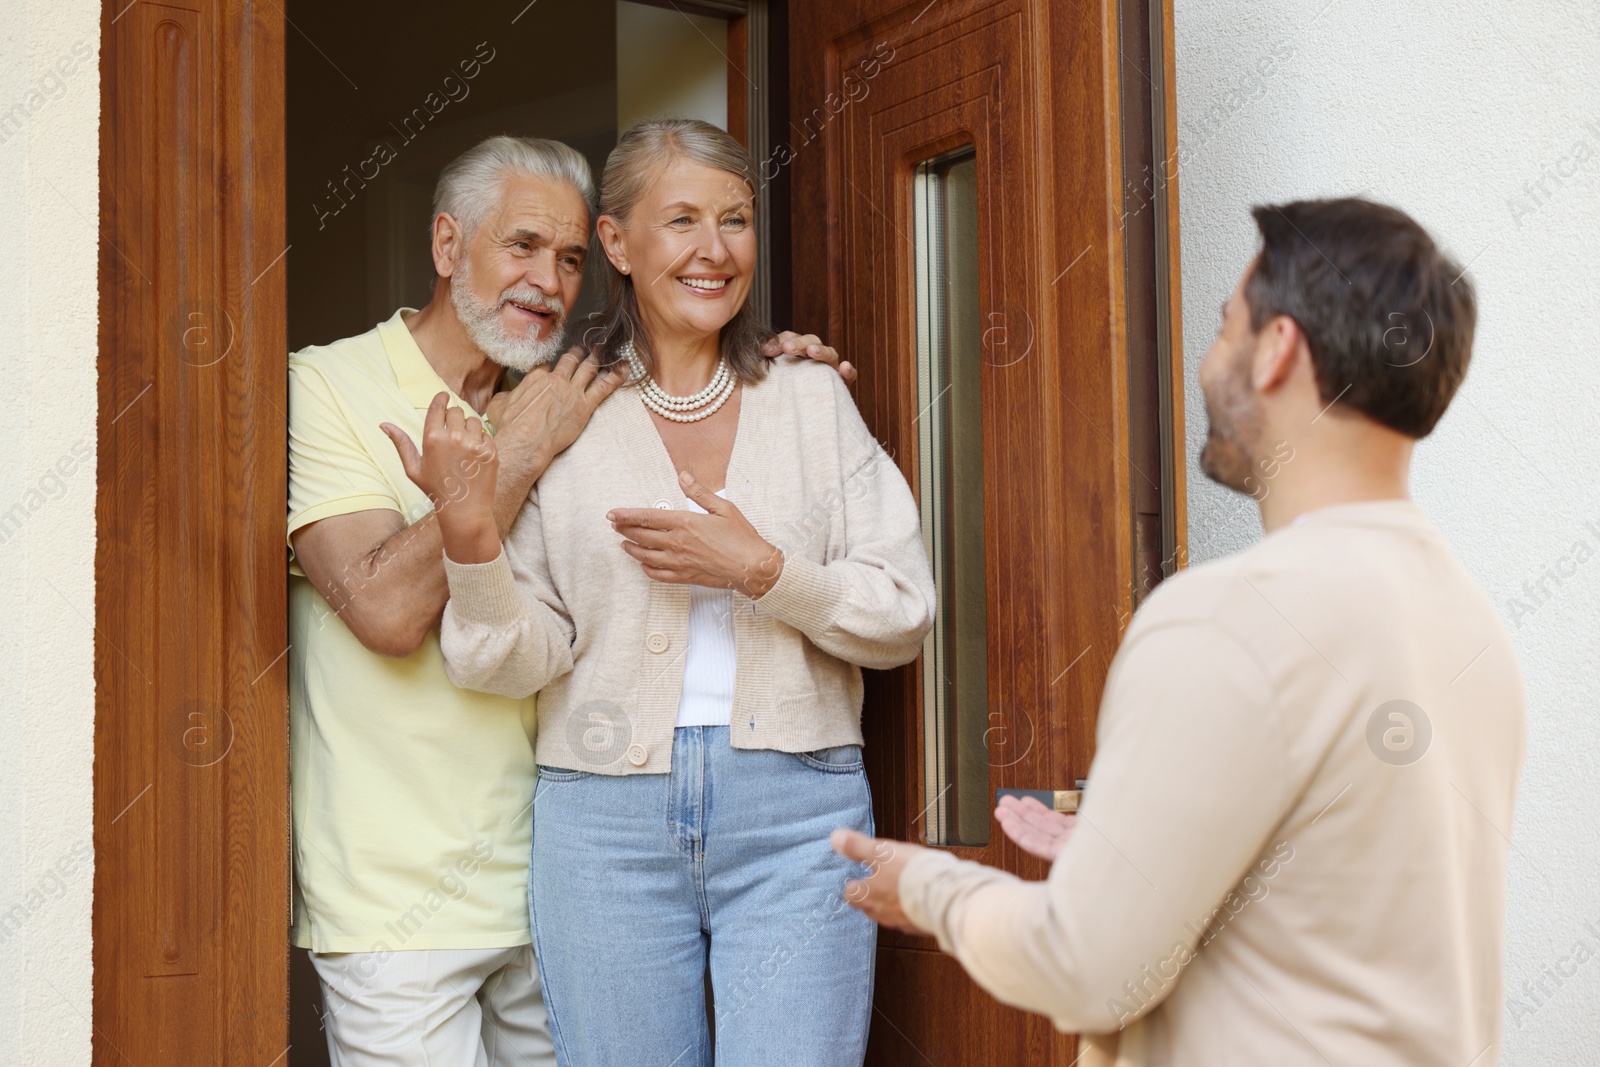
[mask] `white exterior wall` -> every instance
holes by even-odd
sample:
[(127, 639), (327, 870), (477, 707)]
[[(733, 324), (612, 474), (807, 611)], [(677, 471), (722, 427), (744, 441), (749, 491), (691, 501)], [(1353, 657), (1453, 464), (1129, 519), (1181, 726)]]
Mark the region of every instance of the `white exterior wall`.
[[(1268, 0), (1248, 5), (1212, 0), (1176, 0), (1189, 454), (1197, 452), (1206, 420), (1193, 372), (1214, 331), (1218, 307), (1254, 250), (1251, 203), (1360, 192), (1408, 209), (1471, 266), (1482, 304), (1477, 356), (1461, 398), (1419, 454), (1415, 493), (1501, 607), (1521, 654), (1530, 696), (1529, 751), (1513, 840), (1509, 906), (1505, 1064), (1586, 1063), (1600, 1046), (1600, 961), (1576, 962), (1576, 941), (1600, 958), (1600, 791), (1591, 787), (1600, 768), (1600, 475), (1600, 366), (1588, 326), (1600, 317), (1600, 8), (1573, 0), (1389, 4), (1376, 0)], [(99, 6), (93, 0), (29, 0), (0, 7), (0, 200), (11, 216), (0, 232), (0, 288), (9, 298), (7, 329), (0, 331), (0, 372), (11, 407), (0, 462), (0, 517), (25, 510), (0, 547), (0, 697), (7, 733), (0, 750), (0, 1063), (74, 1065), (89, 1063), (93, 676), (93, 460), (94, 434), (99, 72), (76, 57), (99, 49)], [(1190, 467), (1190, 536), (1194, 560), (1248, 545), (1260, 532), (1250, 501), (1218, 491)]]
[(6, 322), (0, 333), (0, 392), (6, 399), (4, 447), (0, 449), (0, 703), (5, 739), (0, 745), (0, 1063), (66, 1065), (90, 1062), (91, 962), (94, 544), (98, 208), (99, 4), (91, 0), (31, 0), (0, 5), (0, 202), (8, 217), (0, 232), (0, 293), (4, 293)]
[(1587, 0), (1419, 0), (1399, 4), (1378, 0), (1176, 0), (1185, 348), (1191, 556), (1196, 562), (1247, 546), (1261, 535), (1254, 504), (1208, 483), (1194, 464), (1207, 425), (1195, 371), (1217, 328), (1219, 308), (1257, 247), (1252, 204), (1359, 193), (1409, 211), (1469, 268), (1481, 300), (1475, 356), (1466, 384), (1439, 428), (1419, 449), (1412, 492), (1499, 606), (1519, 652), (1529, 695), (1528, 749), (1511, 844), (1504, 1065), (1600, 1063), (1600, 719), (1600, 367), (1593, 336), (1600, 314), (1600, 7)]

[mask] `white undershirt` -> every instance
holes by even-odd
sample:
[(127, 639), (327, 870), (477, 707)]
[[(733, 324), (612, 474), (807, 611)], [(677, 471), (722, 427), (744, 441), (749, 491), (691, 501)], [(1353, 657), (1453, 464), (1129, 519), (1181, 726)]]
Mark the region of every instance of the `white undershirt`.
[[(682, 689), (675, 726), (730, 726), (736, 669), (736, 647), (732, 614), (733, 606), (732, 590), (691, 585), (687, 648)], [(698, 513), (707, 513), (691, 500), (687, 507)], [(715, 494), (725, 499), (725, 489)]]

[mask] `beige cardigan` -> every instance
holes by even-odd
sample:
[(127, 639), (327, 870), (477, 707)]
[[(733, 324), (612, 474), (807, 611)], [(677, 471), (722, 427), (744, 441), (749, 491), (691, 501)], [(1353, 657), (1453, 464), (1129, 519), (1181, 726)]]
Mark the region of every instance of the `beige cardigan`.
[(1524, 746), (1524, 696), (1514, 648), (1491, 602), (1414, 503), (1382, 500), (1320, 509), (1243, 553), (1170, 577), (1140, 609), (1113, 661), (1101, 708), (1096, 751), (1077, 828), (1043, 882), (1030, 882), (931, 849), (905, 866), (899, 886), (906, 913), (1000, 1000), (1049, 1015), (1062, 1030), (1096, 1033), (1080, 1067), (1213, 1067), (1220, 1064), (1403, 1067), (1493, 1067), (1508, 1006), (1515, 1019), (1521, 992), (1502, 1002), (1505, 889), (1513, 802)]
[[(538, 692), (536, 756), (539, 764), (611, 774), (668, 772), (688, 634), (689, 586), (652, 581), (624, 551), (604, 515), (612, 508), (688, 508), (673, 464), (635, 389), (622, 389), (602, 404), (577, 442), (551, 464), (520, 513), (499, 558), (483, 565), (446, 564), (451, 594), (442, 620), (441, 643), (450, 677), (461, 686), (514, 697)], [(842, 382), (831, 368), (808, 360), (776, 360), (764, 382), (744, 387), (725, 493), (764, 537), (785, 552), (779, 581), (759, 601), (733, 593), (737, 666), (731, 728), (733, 747), (797, 752), (861, 742), (862, 667), (889, 668), (914, 660), (932, 623), (935, 593), (915, 501), (899, 470), (868, 432)]]

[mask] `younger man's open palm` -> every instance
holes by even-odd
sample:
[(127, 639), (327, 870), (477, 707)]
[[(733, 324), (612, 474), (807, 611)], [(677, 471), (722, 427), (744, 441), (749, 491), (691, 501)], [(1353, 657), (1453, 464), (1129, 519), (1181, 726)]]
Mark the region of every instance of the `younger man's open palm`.
[(1017, 797), (1008, 795), (1001, 798), (995, 810), (995, 816), (1006, 836), (1029, 854), (1053, 862), (1066, 844), (1076, 825), (1076, 816), (1053, 811), (1033, 797)]

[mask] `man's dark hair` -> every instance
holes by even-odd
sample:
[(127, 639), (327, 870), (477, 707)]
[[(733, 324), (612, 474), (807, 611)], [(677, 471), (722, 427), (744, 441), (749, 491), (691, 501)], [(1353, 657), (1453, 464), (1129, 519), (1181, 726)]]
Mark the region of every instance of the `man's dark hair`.
[(1416, 221), (1399, 209), (1357, 198), (1258, 206), (1252, 210), (1264, 243), (1243, 290), (1255, 332), (1279, 314), (1293, 318), (1307, 338), (1321, 400), (1356, 410), (1402, 434), (1421, 439), (1434, 429), (1464, 377), (1471, 357), (1477, 301), (1470, 281)]

